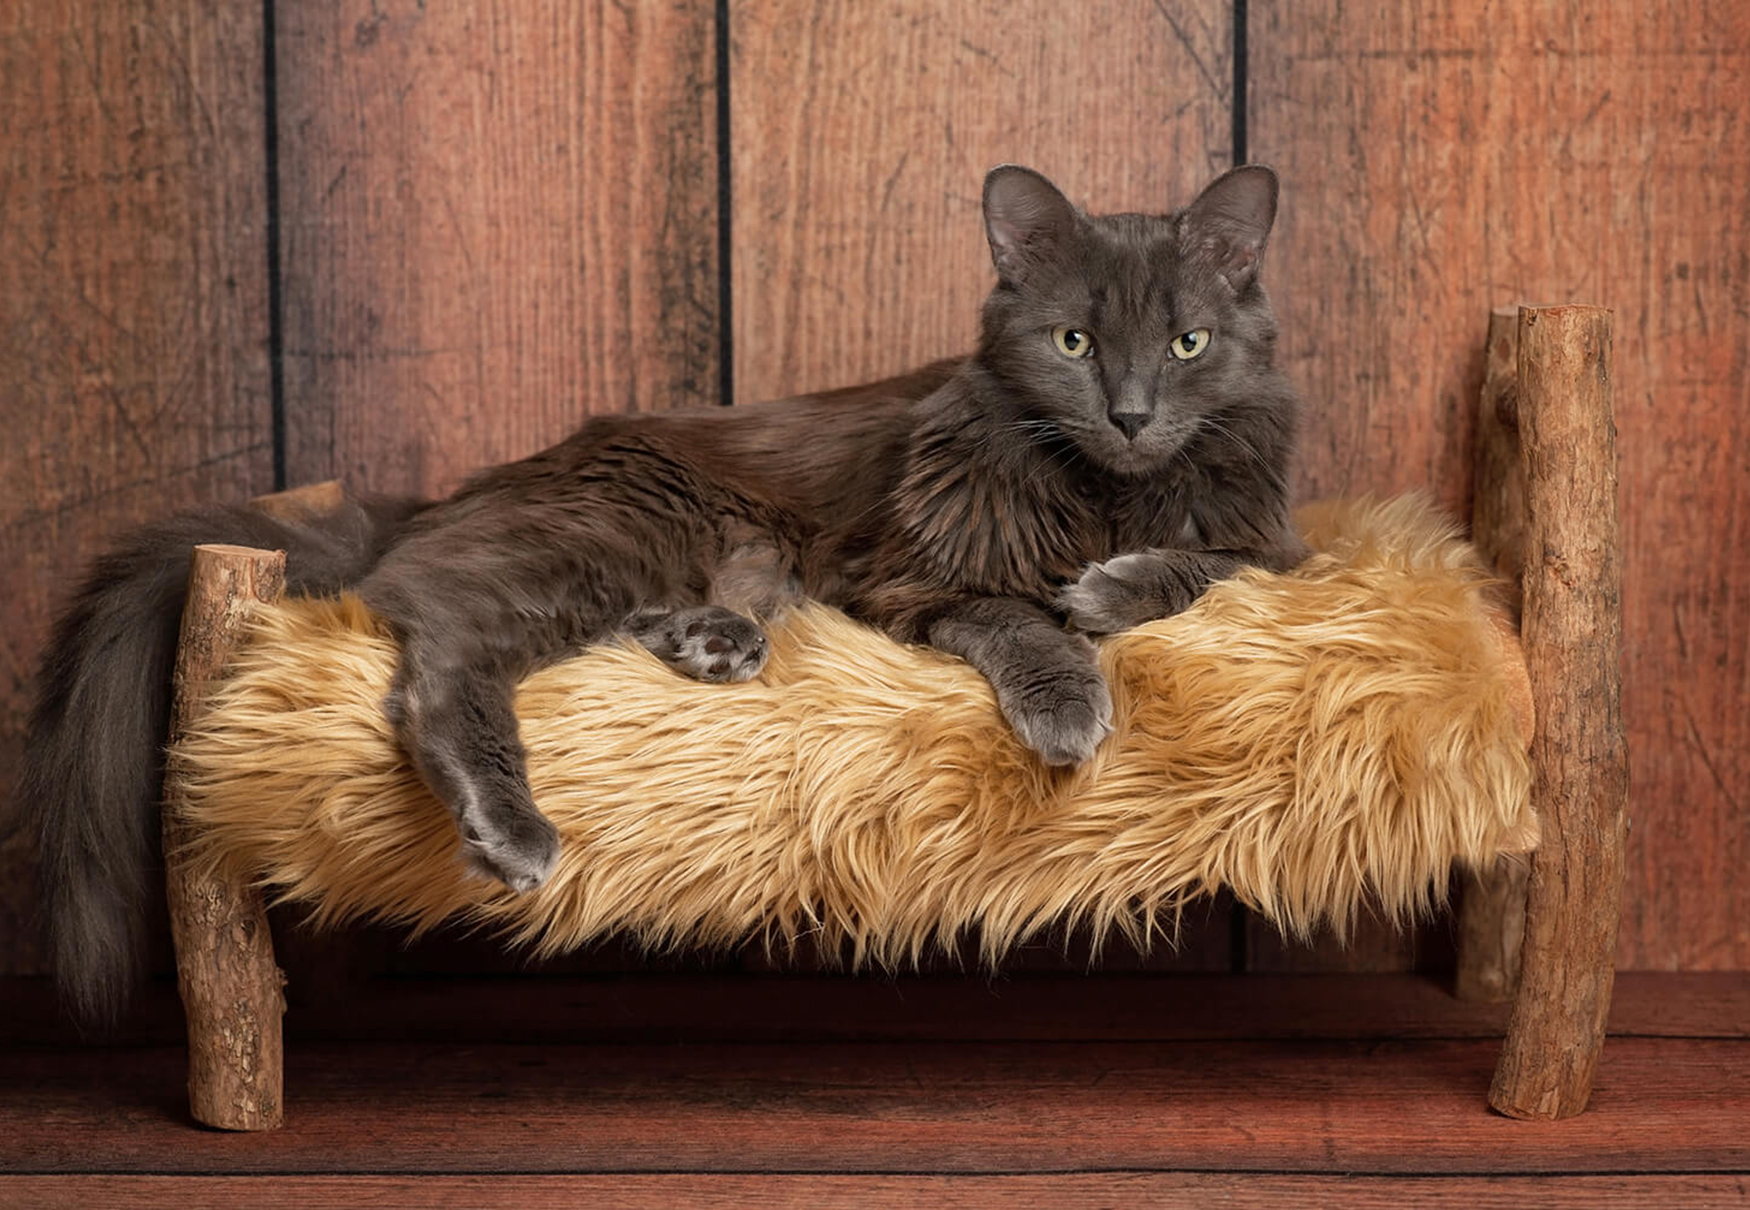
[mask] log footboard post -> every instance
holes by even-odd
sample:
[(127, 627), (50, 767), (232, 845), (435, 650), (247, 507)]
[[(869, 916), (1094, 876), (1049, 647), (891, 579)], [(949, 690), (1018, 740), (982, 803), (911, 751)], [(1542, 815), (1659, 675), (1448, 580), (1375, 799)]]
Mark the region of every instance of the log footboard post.
[(1547, 1120), (1579, 1114), (1588, 1101), (1610, 1003), (1623, 874), (1627, 761), (1620, 707), (1621, 606), (1612, 386), (1611, 312), (1600, 307), (1520, 307), (1517, 328), (1517, 395), (1526, 509), (1523, 638), (1536, 716), (1533, 744), (1534, 798), (1543, 838), (1530, 866), (1520, 984), (1488, 1100), (1503, 1115)]
[(163, 828), (169, 910), (189, 1045), (189, 1092), (192, 1117), (205, 1125), (232, 1130), (268, 1130), (282, 1124), (282, 1047), (283, 979), (276, 965), (262, 897), (252, 886), (227, 877), (200, 877), (187, 861), (188, 827), (181, 814), (186, 792), (175, 756), (175, 744), (197, 717), (229, 654), (241, 638), (251, 606), (279, 598), (284, 582), (285, 553), (209, 544), (195, 547), (174, 672), (174, 694), (170, 732), (171, 754), (165, 777)]
[[(1502, 604), (1515, 628), (1521, 619), (1525, 501), (1518, 419), (1518, 308), (1499, 308), (1491, 312), (1487, 336), (1485, 377), (1479, 401), (1475, 448), (1471, 537), (1482, 558), (1500, 577), (1506, 590)], [(1466, 1000), (1492, 1002), (1511, 1001), (1518, 985), (1529, 867), (1525, 861), (1508, 857), (1491, 869), (1470, 872), (1463, 883), (1459, 906), (1455, 996)]]

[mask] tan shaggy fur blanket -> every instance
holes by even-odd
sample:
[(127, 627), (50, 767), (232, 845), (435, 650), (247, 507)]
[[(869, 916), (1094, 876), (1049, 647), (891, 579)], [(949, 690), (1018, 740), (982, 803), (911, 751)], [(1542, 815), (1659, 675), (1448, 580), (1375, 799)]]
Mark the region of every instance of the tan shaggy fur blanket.
[(619, 933), (655, 948), (811, 941), (860, 965), (907, 966), (938, 946), (993, 962), (1009, 947), (1055, 930), (1090, 929), (1097, 942), (1119, 934), (1140, 945), (1174, 935), (1181, 906), (1222, 886), (1291, 933), (1350, 922), (1365, 903), (1400, 921), (1443, 897), (1453, 861), (1476, 865), (1535, 845), (1528, 761), (1504, 644), (1487, 608), (1489, 582), (1472, 551), (1425, 500), (1309, 506), (1299, 519), (1318, 554), (1289, 576), (1250, 571), (1214, 588), (1189, 612), (1106, 640), (1100, 654), (1115, 696), (1115, 732), (1084, 769), (1048, 770), (1015, 740), (980, 675), (953, 657), (900, 645), (826, 607), (803, 606), (773, 626), (771, 662), (759, 680), (732, 686), (691, 683), (632, 646), (598, 648), (529, 678), (517, 698), (535, 798), (564, 836), (564, 859), (548, 885), (522, 897), (464, 872), (452, 823), (397, 751), (380, 709), (396, 647), (356, 600), (287, 602), (260, 615), (258, 632), (176, 758), (189, 779), (202, 859), (237, 864), (281, 899), (306, 904), (319, 922), (369, 916), (422, 930), (450, 920), (486, 927), (546, 954)]

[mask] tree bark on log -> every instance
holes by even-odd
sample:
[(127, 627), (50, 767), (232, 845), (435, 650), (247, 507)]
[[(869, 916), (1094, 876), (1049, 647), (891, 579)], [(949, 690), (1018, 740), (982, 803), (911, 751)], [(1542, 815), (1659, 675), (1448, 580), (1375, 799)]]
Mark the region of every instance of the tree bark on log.
[(266, 1130), (282, 1124), (282, 978), (276, 964), (261, 894), (247, 884), (222, 877), (197, 878), (183, 857), (190, 834), (183, 818), (184, 788), (175, 755), (177, 742), (201, 712), (227, 658), (241, 638), (252, 606), (279, 598), (284, 584), (285, 553), (219, 545), (195, 546), (174, 671), (174, 694), (163, 815), (168, 904), (188, 1033), (190, 1109), (194, 1118), (205, 1125), (232, 1130)]
[[(1518, 419), (1518, 308), (1497, 308), (1491, 313), (1488, 329), (1485, 380), (1479, 397), (1471, 526), (1472, 542), (1504, 583), (1504, 605), (1516, 629), (1521, 614), (1525, 506)], [(1460, 902), (1455, 996), (1470, 1001), (1503, 1002), (1512, 999), (1518, 986), (1529, 864), (1521, 858), (1503, 858), (1491, 869), (1470, 872), (1465, 881)]]
[(1490, 1095), (1491, 1106), (1509, 1117), (1547, 1119), (1582, 1112), (1589, 1096), (1609, 1008), (1622, 885), (1627, 762), (1620, 708), (1620, 563), (1612, 393), (1610, 312), (1597, 307), (1520, 308), (1518, 327), (1518, 404), (1527, 512), (1523, 634), (1535, 706), (1534, 799), (1544, 833), (1531, 865), (1520, 988)]
[(256, 497), (250, 503), (254, 508), (278, 519), (295, 521), (328, 514), (337, 510), (345, 501), (344, 489), (338, 480), (329, 480)]

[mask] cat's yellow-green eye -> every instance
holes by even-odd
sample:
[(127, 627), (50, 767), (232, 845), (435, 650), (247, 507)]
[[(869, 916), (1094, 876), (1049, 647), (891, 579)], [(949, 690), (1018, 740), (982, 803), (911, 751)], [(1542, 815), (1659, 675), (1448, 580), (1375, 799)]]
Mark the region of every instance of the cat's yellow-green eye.
[(1083, 330), (1068, 326), (1058, 326), (1053, 330), (1052, 337), (1055, 346), (1062, 355), (1074, 359), (1080, 359), (1091, 355), (1094, 346), (1092, 336)]
[(1207, 329), (1196, 329), (1175, 337), (1170, 343), (1169, 348), (1173, 357), (1186, 362), (1202, 354), (1210, 342), (1211, 332)]

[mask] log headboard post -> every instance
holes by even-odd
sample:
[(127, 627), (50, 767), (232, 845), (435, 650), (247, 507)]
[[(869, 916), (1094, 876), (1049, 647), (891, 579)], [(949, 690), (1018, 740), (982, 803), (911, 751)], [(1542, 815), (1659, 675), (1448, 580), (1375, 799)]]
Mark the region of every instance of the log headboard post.
[[(1521, 622), (1525, 505), (1518, 418), (1518, 308), (1499, 308), (1490, 313), (1484, 381), (1479, 400), (1475, 446), (1471, 536), (1480, 554), (1501, 578), (1506, 590), (1504, 604), (1516, 628)], [(1492, 870), (1474, 872), (1464, 881), (1459, 908), (1455, 994), (1461, 999), (1489, 1002), (1510, 1001), (1518, 986), (1529, 865), (1523, 858), (1502, 858)]]
[(1622, 888), (1628, 768), (1620, 704), (1621, 601), (1610, 311), (1585, 305), (1518, 309), (1515, 396), (1525, 503), (1522, 635), (1536, 715), (1533, 743), (1534, 802), (1544, 834), (1531, 863), (1525, 910), (1522, 971), (1504, 1047), (1490, 1093), (1490, 1104), (1502, 1114), (1522, 1118), (1560, 1118), (1580, 1113), (1588, 1101), (1610, 1004)]

